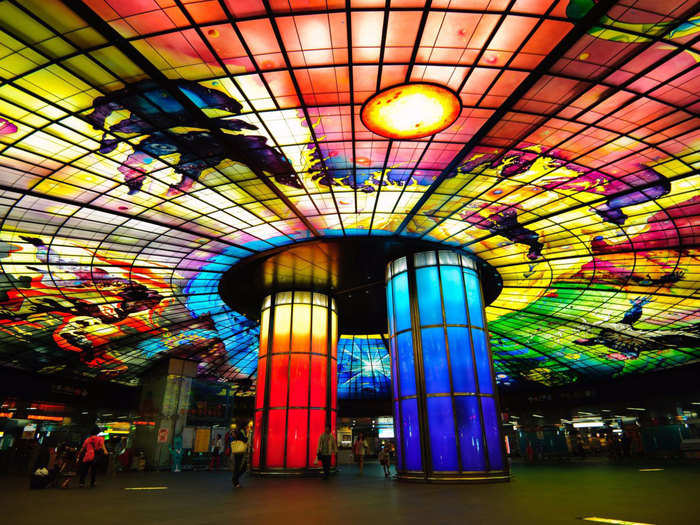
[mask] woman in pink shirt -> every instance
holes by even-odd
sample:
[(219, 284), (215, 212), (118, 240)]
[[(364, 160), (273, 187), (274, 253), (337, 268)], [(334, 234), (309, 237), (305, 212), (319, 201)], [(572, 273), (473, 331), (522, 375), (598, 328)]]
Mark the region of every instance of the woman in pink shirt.
[(79, 483), (80, 488), (85, 486), (85, 478), (89, 469), (91, 475), (91, 481), (90, 486), (94, 488), (95, 482), (98, 454), (102, 453), (106, 456), (108, 452), (105, 446), (104, 439), (98, 435), (100, 431), (99, 427), (94, 426), (89, 437), (84, 442), (79, 452), (78, 457), (80, 458), (79, 471), (80, 478)]

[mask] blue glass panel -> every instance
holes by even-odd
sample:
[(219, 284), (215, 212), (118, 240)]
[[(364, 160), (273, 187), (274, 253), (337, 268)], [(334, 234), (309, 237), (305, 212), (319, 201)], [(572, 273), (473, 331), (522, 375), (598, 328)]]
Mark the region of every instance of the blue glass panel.
[(397, 335), (398, 367), (400, 386), (400, 396), (410, 396), (416, 394), (415, 373), (415, 369), (413, 351), (412, 332), (405, 332)]
[(393, 397), (394, 399), (398, 398), (398, 383), (399, 379), (397, 375), (397, 361), (396, 342), (396, 338), (392, 338), (390, 341), (391, 354), (392, 372)]
[(402, 447), (401, 428), (400, 421), (401, 421), (398, 402), (394, 402), (394, 427), (396, 447), (397, 457), (397, 469), (401, 471), (402, 465)]
[(427, 404), (429, 427), (431, 452), (434, 471), (458, 471), (459, 467), (457, 457), (455, 431), (451, 397), (432, 397), (427, 399)]
[(422, 470), (421, 456), (420, 435), (418, 420), (417, 405), (417, 399), (407, 399), (401, 401), (402, 420), (401, 421), (401, 435), (403, 447), (403, 452), (405, 455), (406, 470)]
[(394, 302), (396, 326), (395, 328), (397, 332), (402, 330), (409, 329), (411, 325), (410, 306), (408, 288), (408, 280), (407, 273), (404, 272), (393, 279)]
[(455, 411), (457, 420), (457, 434), (460, 446), (462, 459), (462, 467), (464, 471), (478, 471), (485, 470), (486, 465), (484, 455), (482, 438), (481, 421), (479, 410), (478, 399), (474, 396), (459, 396), (454, 398)]
[(421, 329), (422, 352), (426, 391), (428, 394), (435, 393), (450, 393), (449, 370), (446, 352), (444, 334), (444, 329), (441, 325), (440, 327)]
[(474, 355), (476, 363), (477, 374), (480, 392), (489, 394), (493, 393), (493, 380), (489, 360), (486, 336), (484, 331), (472, 328), (471, 333), (472, 340), (474, 347)]
[(482, 309), (480, 284), (476, 272), (469, 270), (464, 270), (464, 274), (466, 289), (468, 307), (470, 320), (470, 324), (480, 327), (484, 327), (484, 322)]
[(468, 328), (448, 327), (447, 330), (454, 393), (476, 393), (471, 343)]
[(446, 324), (467, 324), (467, 317), (463, 282), (460, 268), (452, 266), (440, 267), (440, 271), (443, 293), (443, 297), (446, 320)]
[(488, 450), (488, 454), (491, 470), (499, 470), (503, 469), (503, 458), (501, 452), (501, 442), (499, 432), (495, 400), (490, 397), (482, 397), (481, 399), (483, 418), (483, 422)]
[(386, 288), (387, 308), (387, 313), (389, 328), (389, 334), (393, 335), (395, 332), (394, 313), (393, 302), (393, 296), (392, 298), (393, 290), (393, 284), (391, 280), (387, 284)]
[(437, 267), (424, 267), (416, 270), (416, 282), (420, 319), (420, 326), (440, 324), (443, 323), (441, 298)]

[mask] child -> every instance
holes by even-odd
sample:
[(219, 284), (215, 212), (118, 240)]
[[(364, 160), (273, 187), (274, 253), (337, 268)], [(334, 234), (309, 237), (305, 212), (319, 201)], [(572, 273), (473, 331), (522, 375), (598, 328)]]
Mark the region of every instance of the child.
[(387, 446), (383, 446), (379, 453), (379, 461), (382, 466), (384, 471), (385, 477), (390, 477), (390, 464), (389, 460), (390, 456)]
[(63, 480), (61, 483), (61, 488), (68, 488), (72, 480), (76, 475), (77, 470), (76, 459), (76, 449), (66, 443), (62, 443), (58, 448), (57, 455), (56, 469), (58, 474)]

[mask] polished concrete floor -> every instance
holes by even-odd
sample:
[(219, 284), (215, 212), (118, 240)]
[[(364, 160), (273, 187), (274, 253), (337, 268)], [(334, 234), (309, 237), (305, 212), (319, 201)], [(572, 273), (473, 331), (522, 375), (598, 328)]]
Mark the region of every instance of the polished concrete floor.
[[(619, 465), (570, 463), (563, 465), (513, 465), (513, 482), (487, 485), (428, 485), (403, 483), (385, 479), (376, 464), (369, 465), (361, 476), (354, 467), (346, 467), (327, 483), (319, 479), (260, 479), (243, 477), (241, 489), (232, 489), (228, 472), (140, 473), (121, 474), (109, 479), (101, 478), (94, 489), (81, 489), (29, 491), (25, 478), (11, 477), (0, 478), (0, 522), (10, 525), (105, 524), (133, 525), (142, 524), (204, 525), (225, 524), (235, 525), (388, 524), (400, 523), (439, 524), (585, 524), (581, 517), (599, 517), (649, 524), (696, 525), (700, 523), (700, 466), (662, 465), (663, 471), (640, 472), (640, 467), (660, 465)], [(124, 490), (137, 487), (168, 487), (158, 490)]]

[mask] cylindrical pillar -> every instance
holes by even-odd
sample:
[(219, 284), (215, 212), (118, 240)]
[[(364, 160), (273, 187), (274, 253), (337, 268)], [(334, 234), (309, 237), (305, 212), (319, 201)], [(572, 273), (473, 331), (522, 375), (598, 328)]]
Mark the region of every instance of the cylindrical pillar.
[(447, 250), (425, 251), (394, 260), (387, 267), (387, 296), (393, 383), (394, 421), (398, 455), (397, 477), (410, 480), (470, 482), (508, 480), (509, 474), (504, 455), (497, 395), (487, 331), (482, 291), (475, 261), (467, 256)]
[(261, 313), (260, 340), (256, 394), (252, 471), (262, 474), (303, 474), (321, 467), (316, 457), (319, 438), (327, 423), (335, 433), (337, 408), (337, 318), (334, 300), (325, 294), (303, 291), (292, 291), (273, 294), (264, 299)]

